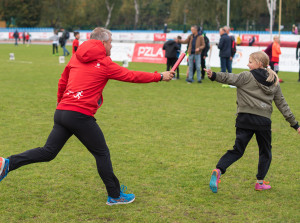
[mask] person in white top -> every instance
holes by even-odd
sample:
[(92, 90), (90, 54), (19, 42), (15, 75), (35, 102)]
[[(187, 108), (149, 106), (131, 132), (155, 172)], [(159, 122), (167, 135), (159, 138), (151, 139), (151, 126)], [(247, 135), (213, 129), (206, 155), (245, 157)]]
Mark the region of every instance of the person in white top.
[[(52, 43), (53, 55), (58, 55), (58, 46), (59, 40), (58, 33), (55, 29), (54, 34), (52, 37), (49, 38), (53, 41)], [(55, 52), (56, 50), (56, 54)]]

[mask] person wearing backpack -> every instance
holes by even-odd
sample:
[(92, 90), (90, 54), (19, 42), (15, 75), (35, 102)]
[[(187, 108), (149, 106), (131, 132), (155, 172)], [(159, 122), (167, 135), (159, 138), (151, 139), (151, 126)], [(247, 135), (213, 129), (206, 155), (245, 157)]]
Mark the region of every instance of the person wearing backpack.
[(70, 55), (69, 51), (66, 49), (67, 39), (69, 39), (69, 32), (67, 30), (63, 29), (61, 30), (63, 31), (62, 35), (59, 40), (60, 44), (63, 49), (63, 56), (67, 56)]
[(205, 47), (201, 53), (201, 69), (202, 79), (204, 79), (205, 75), (205, 70), (203, 70), (207, 67), (206, 66), (205, 60), (208, 55), (208, 52), (210, 48), (210, 43), (208, 37), (207, 38), (206, 33), (203, 32), (204, 41), (205, 43)]

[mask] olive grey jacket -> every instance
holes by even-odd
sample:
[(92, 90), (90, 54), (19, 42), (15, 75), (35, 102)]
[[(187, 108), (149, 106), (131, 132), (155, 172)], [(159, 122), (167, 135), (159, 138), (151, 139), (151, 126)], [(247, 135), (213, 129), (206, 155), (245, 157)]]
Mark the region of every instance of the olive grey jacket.
[(237, 87), (237, 113), (248, 113), (266, 117), (270, 119), (273, 110), (272, 103), (273, 100), (275, 104), (284, 117), (290, 124), (295, 129), (299, 128), (299, 126), (285, 99), (283, 95), (279, 84), (271, 83), (266, 81), (268, 74), (265, 69), (256, 69), (249, 71), (245, 71), (239, 74), (227, 73), (220, 72), (212, 74), (211, 81), (215, 80), (221, 83), (233, 85)]

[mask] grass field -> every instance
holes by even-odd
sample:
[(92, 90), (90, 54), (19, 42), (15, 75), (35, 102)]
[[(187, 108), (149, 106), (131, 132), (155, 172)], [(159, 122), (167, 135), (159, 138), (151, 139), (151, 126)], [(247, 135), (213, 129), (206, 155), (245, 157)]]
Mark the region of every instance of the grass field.
[[(182, 74), (181, 79), (167, 83), (137, 84), (109, 81), (104, 91), (104, 103), (95, 117), (105, 135), (111, 154), (114, 170), (121, 183), (128, 187), (127, 192), (136, 194), (136, 201), (130, 205), (105, 206), (107, 195), (103, 184), (97, 173), (94, 159), (84, 146), (73, 136), (54, 160), (48, 163), (32, 164), (11, 172), (0, 184), (1, 196), (0, 222), (236, 222), (300, 222), (300, 183), (299, 160), (300, 138), (284, 119), (275, 106), (272, 119), (273, 160), (266, 180), (270, 181), (272, 187), (270, 191), (256, 192), (254, 188), (258, 159), (258, 149), (255, 138), (251, 140), (243, 158), (236, 162), (223, 177), (217, 195), (211, 192), (208, 185), (211, 172), (222, 155), (233, 146), (235, 137), (236, 89), (222, 88), (220, 84), (205, 79), (202, 84), (186, 84)], [(58, 63), (58, 57), (51, 54), (51, 46), (27, 46), (0, 45), (0, 88), (1, 102), (0, 155), (5, 157), (30, 149), (43, 146), (52, 128), (56, 102), (57, 82), (65, 66)], [(286, 81), (281, 86), (283, 93), (295, 116), (300, 120), (300, 85), (297, 81), (297, 73), (280, 72), (280, 77)], [(148, 71), (164, 71), (166, 65), (139, 63), (130, 63), (129, 69)], [(16, 61), (8, 61), (10, 52), (15, 52)], [(180, 66), (181, 74), (185, 73), (187, 66)], [(235, 68), (234, 72), (242, 71)]]

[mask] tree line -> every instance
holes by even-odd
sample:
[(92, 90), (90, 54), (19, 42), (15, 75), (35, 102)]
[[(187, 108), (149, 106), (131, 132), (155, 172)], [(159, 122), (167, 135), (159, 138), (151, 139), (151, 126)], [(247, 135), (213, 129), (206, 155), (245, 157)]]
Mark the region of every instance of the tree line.
[[(48, 27), (59, 28), (63, 27), (71, 30), (80, 29), (92, 29), (97, 26), (105, 27), (110, 29), (135, 30), (160, 30), (164, 28), (164, 24), (168, 24), (168, 29), (188, 31), (190, 26), (196, 24), (201, 26), (207, 30), (216, 30), (222, 26), (226, 25), (227, 13), (227, 0), (123, 0), (0, 0), (0, 20), (4, 20), (8, 27)], [(264, 30), (270, 28), (270, 15), (272, 10), (274, 20), (273, 25), (275, 30), (277, 29), (279, 14), (279, 0), (274, 0), (274, 7), (271, 9), (271, 0), (247, 1), (235, 0), (231, 0), (230, 9), (230, 26), (235, 30)], [(284, 30), (290, 30), (293, 24), (300, 25), (300, 0), (284, 0), (282, 3), (282, 19), (281, 23), (284, 27)]]

